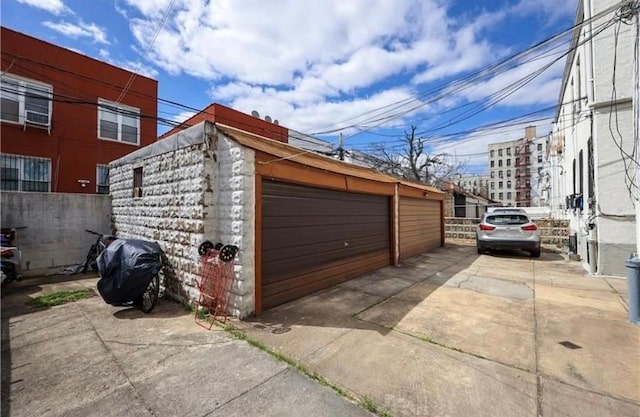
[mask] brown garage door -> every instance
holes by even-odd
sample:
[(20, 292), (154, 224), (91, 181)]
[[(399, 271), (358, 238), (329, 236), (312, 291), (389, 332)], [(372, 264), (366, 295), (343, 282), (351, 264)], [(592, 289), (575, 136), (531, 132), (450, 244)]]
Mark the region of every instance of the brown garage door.
[(390, 264), (390, 215), (389, 197), (328, 190), (265, 180), (262, 186), (262, 307), (267, 309), (380, 268)]
[(401, 197), (399, 205), (400, 251), (400, 261), (440, 246), (441, 242), (440, 201), (427, 200), (414, 198)]

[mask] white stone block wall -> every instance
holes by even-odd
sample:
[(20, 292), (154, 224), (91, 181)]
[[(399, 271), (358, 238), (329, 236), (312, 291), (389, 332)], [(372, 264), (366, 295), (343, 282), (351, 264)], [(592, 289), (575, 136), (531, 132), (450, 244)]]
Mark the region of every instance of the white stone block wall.
[(238, 143), (221, 135), (218, 139), (217, 168), (218, 172), (217, 219), (216, 236), (221, 243), (237, 245), (240, 249), (235, 262), (235, 276), (230, 303), (230, 313), (239, 318), (245, 318), (254, 314), (255, 306), (255, 152), (238, 144)]
[[(139, 238), (158, 241), (167, 255), (169, 267), (165, 273), (166, 289), (169, 295), (184, 303), (194, 303), (198, 297), (199, 263), (198, 246), (205, 240), (237, 245), (240, 249), (235, 262), (235, 273), (228, 313), (243, 319), (255, 312), (254, 282), (255, 276), (255, 152), (220, 134), (217, 139), (211, 140), (211, 150), (204, 144), (195, 145), (147, 158), (132, 164), (111, 168), (110, 181), (113, 205), (113, 221), (117, 236), (125, 238)], [(133, 169), (139, 166), (143, 166), (143, 197), (133, 199)]]
[[(130, 164), (110, 168), (110, 189), (112, 197), (112, 218), (117, 237), (146, 239), (159, 242), (167, 256), (168, 265), (165, 271), (165, 280), (166, 290), (169, 295), (183, 302), (194, 302), (198, 297), (197, 282), (199, 267), (198, 246), (205, 238), (205, 219), (208, 214), (205, 200), (212, 200), (213, 191), (210, 182), (213, 177), (214, 163), (204, 144), (199, 144), (158, 155)], [(140, 166), (143, 168), (142, 189), (143, 197), (133, 199), (133, 169)]]

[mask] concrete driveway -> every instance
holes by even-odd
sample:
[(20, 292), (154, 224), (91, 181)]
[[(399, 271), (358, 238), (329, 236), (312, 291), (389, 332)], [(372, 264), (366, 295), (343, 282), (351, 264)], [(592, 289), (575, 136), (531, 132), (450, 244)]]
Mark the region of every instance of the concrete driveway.
[[(474, 246), (450, 244), (434, 252), (410, 260), (400, 267), (391, 267), (271, 310), (255, 320), (233, 323), (251, 338), (288, 357), (335, 386), (393, 416), (639, 416), (640, 409), (640, 327), (627, 323), (626, 280), (588, 277), (576, 263), (565, 261), (560, 255), (548, 252), (535, 261), (521, 254), (476, 255)], [(133, 309), (109, 307), (98, 297), (44, 310), (27, 309), (24, 301), (44, 292), (95, 287), (96, 278), (82, 280), (62, 276), (14, 283), (2, 298), (2, 416), (138, 416), (370, 416), (365, 410), (264, 352), (220, 330), (207, 331), (195, 324), (192, 315), (177, 305), (163, 300), (151, 316)]]
[(41, 416), (198, 416), (300, 416), (306, 413), (311, 416), (338, 416), (365, 417), (371, 414), (329, 388), (321, 385), (265, 352), (216, 328), (209, 331), (195, 324), (193, 316), (180, 305), (162, 300), (151, 315), (145, 315), (136, 309), (110, 307), (97, 297), (43, 310), (35, 310), (24, 305), (26, 301), (39, 294), (84, 288), (95, 288), (96, 278), (83, 279), (61, 276), (13, 283), (2, 297), (2, 417)]
[(640, 328), (627, 322), (626, 281), (622, 279), (587, 276), (578, 263), (566, 261), (558, 253), (546, 252), (535, 260), (521, 254), (503, 253), (478, 256), (473, 245), (449, 244), (444, 248), (412, 259), (400, 267), (391, 267), (276, 308), (251, 321), (234, 323), (252, 338), (293, 359), (359, 398), (368, 398), (393, 416), (630, 416), (640, 416)]

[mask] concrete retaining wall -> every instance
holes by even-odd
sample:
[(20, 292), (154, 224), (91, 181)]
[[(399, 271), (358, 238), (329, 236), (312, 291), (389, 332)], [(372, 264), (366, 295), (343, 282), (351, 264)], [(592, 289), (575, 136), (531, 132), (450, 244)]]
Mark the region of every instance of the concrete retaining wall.
[[(541, 230), (541, 240), (542, 244), (553, 245), (560, 247), (564, 247), (569, 245), (569, 220), (543, 219), (534, 220)], [(480, 219), (472, 218), (465, 218), (445, 217), (445, 239), (456, 239), (471, 240), (475, 241), (475, 229)]]
[(44, 274), (61, 270), (66, 266), (73, 265), (84, 262), (87, 252), (96, 237), (85, 232), (88, 229), (107, 234), (112, 233), (111, 222), (111, 201), (108, 195), (17, 192), (3, 191), (0, 209), (2, 227), (18, 227), (16, 243), (22, 251), (22, 274), (26, 276)]

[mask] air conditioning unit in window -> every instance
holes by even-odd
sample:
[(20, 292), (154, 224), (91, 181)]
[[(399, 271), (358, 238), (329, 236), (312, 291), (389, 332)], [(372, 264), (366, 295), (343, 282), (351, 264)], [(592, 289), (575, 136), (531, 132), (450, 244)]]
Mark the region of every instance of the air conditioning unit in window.
[(133, 197), (136, 198), (141, 198), (142, 196), (142, 187), (134, 187), (133, 190)]
[(50, 123), (49, 114), (45, 113), (38, 112), (30, 110), (25, 110), (25, 127), (27, 124), (45, 128), (49, 131)]

